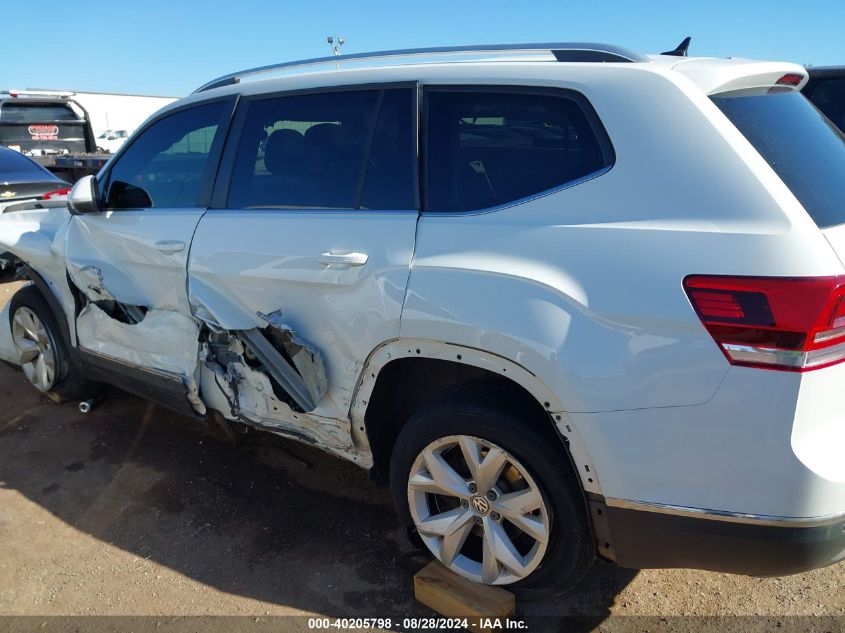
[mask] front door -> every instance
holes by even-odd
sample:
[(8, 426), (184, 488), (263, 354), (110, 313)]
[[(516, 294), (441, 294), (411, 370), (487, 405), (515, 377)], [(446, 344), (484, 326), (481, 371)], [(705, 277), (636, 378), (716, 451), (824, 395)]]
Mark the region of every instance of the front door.
[(220, 208), (209, 209), (196, 230), (189, 263), (189, 290), (194, 309), (221, 328), (238, 331), (264, 326), (267, 315), (294, 331), (299, 339), (323, 356), (329, 389), (312, 413), (339, 419), (347, 415), (355, 383), (368, 354), (382, 342), (397, 337), (414, 244), (417, 218), (416, 169), (417, 158), (416, 87), (394, 85), (242, 100), (232, 128), (240, 131), (237, 147), (227, 147), (222, 164), (232, 166), (219, 181), (214, 200), (221, 196)]
[(113, 299), (123, 304), (142, 308), (171, 310), (190, 315), (186, 287), (186, 265), (191, 238), (206, 207), (203, 194), (207, 197), (214, 160), (215, 140), (222, 138), (224, 114), (231, 112), (231, 102), (219, 101), (177, 111), (156, 121), (144, 129), (126, 149), (118, 155), (99, 183), (104, 210), (99, 213), (74, 216), (68, 228), (66, 258), (70, 277), (83, 293), (93, 300)]

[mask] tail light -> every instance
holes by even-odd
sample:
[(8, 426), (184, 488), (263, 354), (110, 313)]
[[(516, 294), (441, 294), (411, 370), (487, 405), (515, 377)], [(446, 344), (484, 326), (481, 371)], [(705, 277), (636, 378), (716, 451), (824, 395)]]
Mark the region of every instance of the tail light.
[(798, 74), (789, 73), (784, 75), (777, 80), (776, 84), (780, 85), (797, 86), (804, 80), (804, 75)]
[(735, 277), (692, 275), (684, 279), (684, 289), (703, 324), (719, 346), (731, 364), (800, 372), (821, 368), (845, 361), (845, 276), (800, 278)]
[(68, 195), (72, 188), (69, 187), (59, 189), (55, 190), (42, 194), (42, 199), (49, 200), (53, 198), (53, 197), (64, 196)]

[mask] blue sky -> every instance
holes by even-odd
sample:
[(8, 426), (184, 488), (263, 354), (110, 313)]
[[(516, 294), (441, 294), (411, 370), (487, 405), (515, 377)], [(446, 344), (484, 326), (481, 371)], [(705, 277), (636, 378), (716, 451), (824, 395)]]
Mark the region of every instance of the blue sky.
[(57, 1), (5, 0), (3, 11), (4, 34), (0, 39), (0, 89), (38, 87), (182, 96), (211, 78), (241, 68), (328, 54), (327, 34), (345, 35), (347, 52), (444, 45), (524, 42), (593, 41), (617, 44), (647, 53), (671, 49), (687, 34), (693, 37), (691, 54), (777, 59), (817, 65), (845, 64), (845, 2), (841, 0), (806, 0), (800, 3), (711, 0), (620, 2), (612, 0), (586, 2), (509, 0), (424, 0), (415, 3), (381, 0), (340, 2), (335, 0), (299, 2), (240, 0), (221, 2), (213, 0)]

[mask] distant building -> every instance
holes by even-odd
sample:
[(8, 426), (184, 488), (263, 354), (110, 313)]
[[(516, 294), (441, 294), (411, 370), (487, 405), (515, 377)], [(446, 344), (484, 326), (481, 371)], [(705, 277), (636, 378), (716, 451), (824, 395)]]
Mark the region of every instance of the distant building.
[[(173, 97), (112, 93), (69, 91), (74, 93), (72, 98), (88, 111), (95, 136), (107, 130), (125, 130), (130, 134), (138, 127), (151, 115), (164, 106), (178, 99), (178, 97)], [(40, 88), (36, 90), (47, 90)]]

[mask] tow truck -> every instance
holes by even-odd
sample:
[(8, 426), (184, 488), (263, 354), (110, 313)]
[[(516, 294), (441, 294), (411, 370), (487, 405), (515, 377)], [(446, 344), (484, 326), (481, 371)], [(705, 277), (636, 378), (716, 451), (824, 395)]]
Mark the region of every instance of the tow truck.
[(72, 98), (75, 93), (29, 90), (10, 90), (0, 93), (0, 144), (30, 157), (62, 179), (72, 183), (83, 176), (97, 173), (112, 155), (97, 151), (96, 141), (87, 110)]

